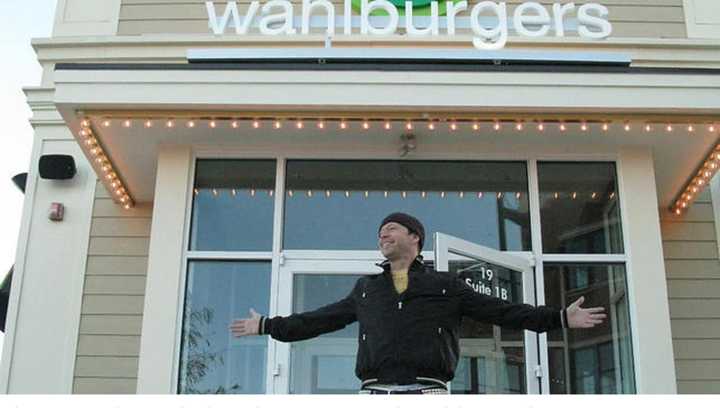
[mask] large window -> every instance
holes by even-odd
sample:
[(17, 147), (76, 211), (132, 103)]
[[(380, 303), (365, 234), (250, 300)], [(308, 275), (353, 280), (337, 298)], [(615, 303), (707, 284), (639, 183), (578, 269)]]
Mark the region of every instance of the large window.
[(272, 247), (272, 224), (276, 165), (274, 161), (266, 160), (198, 160), (196, 169), (190, 242), (190, 251), (270, 251)]
[(265, 375), (267, 363), (267, 350), (268, 338), (256, 336), (237, 339), (232, 338), (228, 330), (228, 324), (234, 318), (247, 316), (250, 308), (255, 308), (259, 314), (267, 314), (269, 310), (270, 286), (270, 262), (259, 262), (196, 261), (189, 264), (186, 291), (182, 334), (179, 393), (226, 393), (249, 394), (265, 393)]
[(284, 249), (360, 250), (372, 250), (377, 248), (377, 227), (383, 217), (392, 212), (403, 211), (414, 215), (423, 221), (427, 237), (431, 237), (433, 232), (440, 231), (496, 249), (517, 251), (529, 250), (531, 245), (528, 204), (526, 164), (521, 162), (437, 162), (401, 161), (288, 161), (287, 168), (284, 238)]
[(545, 304), (563, 309), (584, 295), (584, 307), (604, 306), (608, 318), (604, 323), (591, 329), (553, 331), (548, 333), (549, 381), (551, 393), (583, 394), (634, 393), (635, 387), (625, 265), (615, 254), (623, 255), (624, 251), (620, 214), (619, 195), (615, 164), (606, 162), (540, 162), (538, 166), (540, 213), (543, 253), (554, 255), (553, 261), (544, 263)]
[[(479, 291), (513, 302), (521, 302), (540, 278), (544, 280), (545, 294), (533, 293), (551, 306), (565, 307), (585, 295), (585, 306), (604, 306), (609, 314), (607, 322), (589, 331), (559, 330), (547, 333), (550, 393), (634, 393), (635, 387), (624, 247), (616, 166), (611, 162), (316, 160), (270, 160), (202, 159), (197, 161), (187, 251), (187, 269), (178, 384), (179, 393), (326, 393), (356, 393), (361, 383), (355, 376), (358, 329), (356, 325), (309, 340), (289, 344), (271, 343), (268, 337), (232, 338), (227, 327), (233, 319), (247, 317), (250, 306), (266, 316), (270, 311), (283, 315), (315, 309), (346, 297), (360, 274), (378, 272), (372, 265), (380, 220), (391, 212), (402, 211), (416, 215), (426, 227), (425, 251), (432, 251), (432, 233), (441, 232), (500, 251), (533, 253), (537, 268), (520, 273), (477, 261), (454, 260), (449, 269)], [(522, 393), (540, 389), (529, 376), (536, 351), (522, 330), (509, 330), (465, 319), (462, 323), (460, 359), (452, 385), (452, 393)], [(538, 189), (530, 192), (528, 179), (537, 180)], [(302, 269), (291, 269), (292, 262), (301, 262)], [(274, 228), (274, 220), (281, 220), (281, 228)]]
[(623, 248), (617, 185), (614, 163), (591, 163), (543, 162), (538, 165), (538, 170), (540, 185), (541, 221), (543, 253), (623, 253)]
[(574, 264), (545, 264), (545, 288), (547, 304), (557, 307), (566, 307), (581, 296), (585, 298), (585, 305), (604, 306), (608, 318), (604, 323), (591, 329), (556, 331), (549, 333), (550, 380), (551, 392), (556, 393), (589, 394), (618, 394), (635, 392), (634, 373), (632, 358), (631, 335), (624, 265)]

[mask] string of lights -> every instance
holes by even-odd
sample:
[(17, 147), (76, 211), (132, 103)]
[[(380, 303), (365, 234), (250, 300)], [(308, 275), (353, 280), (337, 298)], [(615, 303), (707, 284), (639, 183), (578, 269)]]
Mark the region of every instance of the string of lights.
[[(565, 120), (556, 118), (519, 120), (506, 118), (488, 119), (476, 119), (464, 117), (431, 119), (410, 117), (406, 118), (318, 117), (191, 117), (181, 116), (175, 117), (102, 117), (97, 121), (102, 129), (116, 126), (131, 128), (139, 126), (147, 129), (161, 127), (170, 130), (184, 126), (189, 129), (205, 126), (209, 129), (271, 129), (278, 130), (285, 129), (350, 130), (370, 131), (374, 129), (411, 131), (421, 129), (432, 131), (444, 129), (453, 132), (464, 129), (480, 132), (486, 130), (497, 132), (508, 130), (519, 132), (531, 131), (546, 132), (554, 127), (562, 133), (572, 131), (589, 132), (596, 128), (605, 133), (617, 130), (629, 132), (636, 128), (647, 133), (655, 131), (669, 133), (684, 131), (690, 134), (705, 130), (712, 134), (718, 133), (720, 126), (716, 121), (674, 123), (649, 120), (621, 119), (600, 120), (594, 119)], [(80, 139), (99, 174), (103, 175), (103, 181), (116, 199), (127, 209), (132, 208), (135, 204), (128, 190), (116, 172), (110, 159), (102, 147), (89, 119), (85, 117), (81, 122)], [(682, 188), (669, 209), (680, 216), (708, 184), (720, 165), (720, 140), (707, 155), (695, 174)]]

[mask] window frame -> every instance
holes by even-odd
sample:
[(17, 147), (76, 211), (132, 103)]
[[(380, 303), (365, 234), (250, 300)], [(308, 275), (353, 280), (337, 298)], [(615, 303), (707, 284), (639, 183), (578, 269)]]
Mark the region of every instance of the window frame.
[[(424, 154), (412, 159), (400, 159), (391, 153), (373, 155), (372, 160), (394, 160), (445, 161), (450, 160), (467, 161), (522, 161), (526, 163), (531, 235), (531, 252), (535, 262), (535, 301), (537, 305), (545, 305), (543, 262), (592, 263), (624, 263), (626, 270), (630, 315), (635, 382), (636, 393), (639, 387), (638, 359), (633, 302), (631, 297), (632, 291), (629, 277), (632, 273), (627, 216), (627, 196), (625, 191), (622, 162), (620, 152), (581, 153), (573, 154), (497, 154), (493, 152), (473, 155), (463, 154)], [(540, 215), (538, 163), (543, 161), (564, 162), (612, 162), (615, 167), (624, 253), (618, 254), (543, 254)], [(346, 251), (282, 250), (285, 189), (286, 161), (311, 159), (326, 160), (369, 160), (360, 153), (333, 154), (326, 152), (305, 152), (289, 154), (271, 148), (255, 150), (225, 149), (227, 150), (195, 148), (191, 150), (190, 167), (190, 176), (187, 183), (187, 191), (192, 192), (197, 161), (204, 159), (258, 159), (275, 160), (276, 166), (273, 225), (273, 246), (270, 252), (189, 251), (190, 224), (193, 194), (187, 194), (185, 217), (185, 234), (183, 241), (179, 302), (183, 303), (189, 260), (270, 260), (272, 265), (270, 304), (270, 315), (277, 315), (282, 309), (281, 302), (293, 303), (291, 299), (282, 299), (280, 295), (280, 270), (283, 264), (290, 260), (351, 260), (358, 261), (377, 260), (379, 252), (371, 251)], [(268, 348), (268, 365), (266, 380), (268, 394), (285, 393), (289, 388), (288, 381), (278, 380), (289, 361), (289, 346), (287, 354), (288, 359), (283, 359), (282, 343), (270, 340)], [(547, 334), (538, 334), (539, 364), (541, 368), (540, 393), (549, 394), (549, 367)], [(179, 353), (175, 353), (171, 378), (173, 394), (178, 392), (179, 364)], [(177, 314), (175, 350), (180, 350), (182, 319), (181, 307)], [(424, 258), (433, 259), (433, 251), (423, 251)]]

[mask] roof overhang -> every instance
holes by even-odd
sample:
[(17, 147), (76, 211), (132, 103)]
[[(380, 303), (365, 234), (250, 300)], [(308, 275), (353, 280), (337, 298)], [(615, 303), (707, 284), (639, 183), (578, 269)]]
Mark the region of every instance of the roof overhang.
[[(618, 146), (645, 146), (653, 149), (659, 206), (670, 208), (702, 167), (718, 142), (720, 119), (720, 75), (719, 71), (614, 67), (524, 67), (473, 66), (468, 69), (420, 69), (367, 66), (357, 70), (336, 70), (316, 64), (271, 69), (255, 64), (184, 64), (62, 65), (55, 71), (55, 105), (112, 193), (113, 187), (105, 176), (109, 166), (128, 193), (130, 203), (152, 201), (158, 148), (164, 144), (191, 144), (201, 146), (238, 146), (255, 143), (302, 144), (356, 143), (361, 131), (363, 143), (396, 152), (397, 138), (388, 138), (384, 128), (386, 121), (397, 134), (410, 122), (418, 139), (431, 143), (445, 143), (449, 140), (497, 147), (499, 140), (509, 148), (555, 145), (566, 152), (579, 147), (601, 150)], [(86, 138), (91, 132), (107, 162), (96, 162)], [(264, 132), (253, 132), (252, 123), (257, 120)], [(367, 132), (362, 126), (366, 120), (375, 132)], [(285, 125), (274, 129), (276, 119)], [(318, 121), (329, 124), (318, 130)], [(502, 124), (499, 130), (493, 129), (496, 122)], [(521, 132), (514, 126), (524, 123)], [(114, 195), (119, 200), (124, 194)]]

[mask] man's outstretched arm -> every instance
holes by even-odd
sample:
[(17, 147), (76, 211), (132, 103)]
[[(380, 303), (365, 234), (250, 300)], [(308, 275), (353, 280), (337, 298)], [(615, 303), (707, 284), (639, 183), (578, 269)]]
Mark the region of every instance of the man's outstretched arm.
[(268, 335), (277, 340), (287, 342), (303, 340), (316, 337), (322, 334), (340, 330), (357, 319), (354, 296), (355, 288), (347, 297), (338, 302), (324, 306), (318, 309), (302, 313), (298, 313), (285, 317), (278, 316), (271, 318), (262, 316), (251, 309), (249, 318), (234, 320), (229, 327), (234, 337), (238, 337), (250, 335)]
[(584, 309), (580, 307), (584, 301), (584, 297), (581, 297), (565, 309), (561, 310), (547, 306), (535, 307), (531, 305), (513, 303), (489, 296), (477, 293), (464, 282), (457, 280), (458, 285), (460, 286), (462, 314), (478, 321), (491, 323), (503, 327), (531, 330), (537, 332), (541, 332), (561, 328), (590, 328), (603, 322), (606, 317), (603, 307), (597, 307)]

